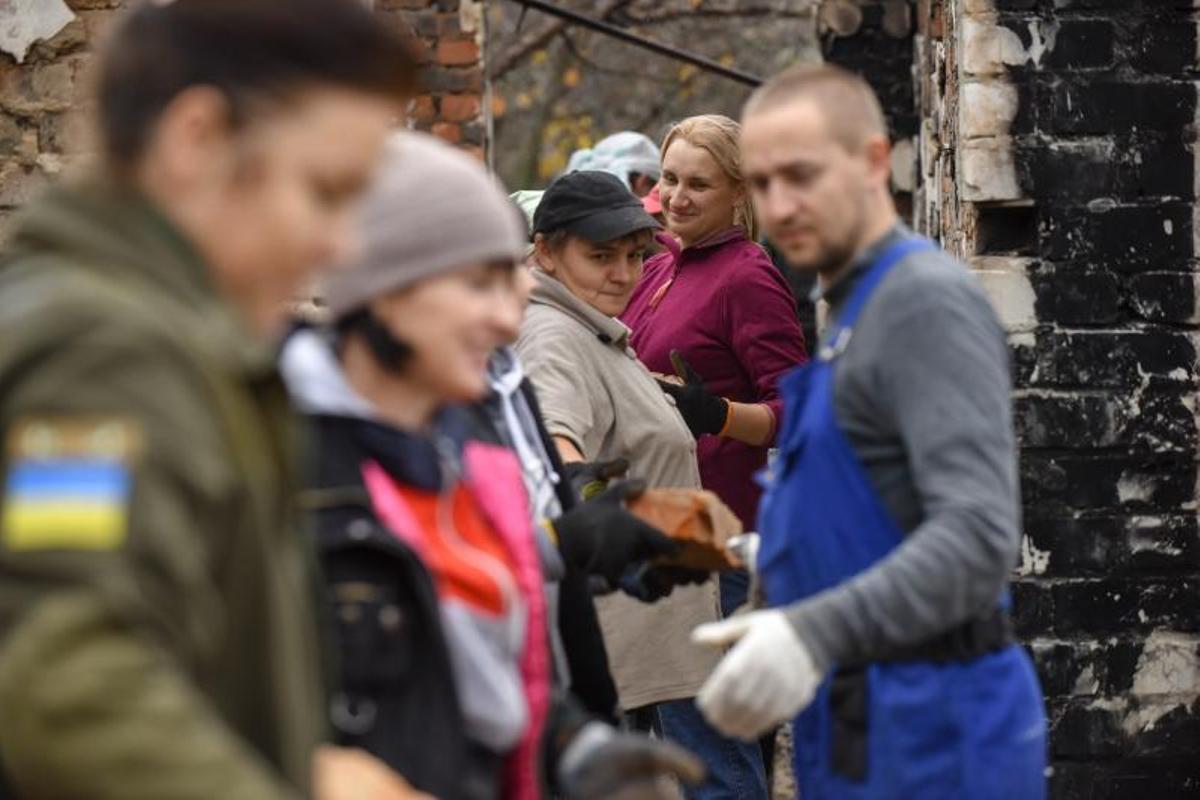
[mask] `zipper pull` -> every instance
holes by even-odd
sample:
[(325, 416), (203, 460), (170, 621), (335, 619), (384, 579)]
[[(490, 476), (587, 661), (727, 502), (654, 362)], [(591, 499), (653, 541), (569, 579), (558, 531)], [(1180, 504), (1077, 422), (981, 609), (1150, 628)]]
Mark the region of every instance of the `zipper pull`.
[(454, 443), (449, 437), (439, 433), (435, 434), (434, 445), (438, 455), (439, 467), (445, 488), (456, 484), (462, 476), (462, 467), (457, 448)]

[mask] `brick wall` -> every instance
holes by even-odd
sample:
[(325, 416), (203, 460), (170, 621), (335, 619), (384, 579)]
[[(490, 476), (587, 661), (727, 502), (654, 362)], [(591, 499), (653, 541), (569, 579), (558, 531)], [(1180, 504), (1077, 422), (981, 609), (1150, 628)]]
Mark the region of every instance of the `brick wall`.
[(1192, 3), (1173, 0), (919, 0), (916, 60), (922, 123), (917, 211), (920, 225), (978, 268), (1012, 334), (1026, 534), (1014, 599), (1018, 629), (1035, 656), (1047, 695), (1054, 767), (1052, 790), (1056, 798), (1184, 797), (1200, 792), (1200, 536), (1197, 523), (1197, 381), (1196, 202), (1197, 26)]
[(485, 92), (483, 62), (484, 21), (482, 0), (375, 0), (374, 5), (379, 16), (390, 24), (405, 26), (419, 39), (424, 71), (424, 93), (415, 100), (410, 110), (411, 121), (416, 128), (429, 131), (484, 158), (487, 144), (486, 126), (483, 112)]
[[(86, 100), (95, 46), (102, 39), (105, 29), (126, 3), (122, 0), (40, 0), (36, 10), (17, 10), (17, 6), (0, 8), (0, 26), (46, 35), (32, 45), (20, 64), (11, 52), (0, 53), (0, 242), (13, 212), (51, 178), (93, 151), (86, 119)], [(420, 40), (426, 93), (415, 99), (410, 109), (411, 125), (434, 133), (483, 157), (485, 153), (485, 128), (483, 111), (484, 82), (482, 63), (483, 14), (480, 0), (376, 0), (373, 5), (384, 24), (403, 26)], [(48, 12), (66, 7), (62, 17)]]

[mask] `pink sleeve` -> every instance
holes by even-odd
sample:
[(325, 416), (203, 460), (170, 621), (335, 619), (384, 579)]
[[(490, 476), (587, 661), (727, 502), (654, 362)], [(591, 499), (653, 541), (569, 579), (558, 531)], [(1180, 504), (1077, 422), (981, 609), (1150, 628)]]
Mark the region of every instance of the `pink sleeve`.
[(809, 360), (804, 337), (797, 318), (795, 301), (782, 275), (764, 254), (751, 256), (735, 273), (737, 277), (725, 285), (723, 293), (724, 315), (731, 347), (755, 386), (757, 402), (767, 405), (774, 415), (777, 425), (781, 417), (782, 403), (776, 384), (785, 373)]

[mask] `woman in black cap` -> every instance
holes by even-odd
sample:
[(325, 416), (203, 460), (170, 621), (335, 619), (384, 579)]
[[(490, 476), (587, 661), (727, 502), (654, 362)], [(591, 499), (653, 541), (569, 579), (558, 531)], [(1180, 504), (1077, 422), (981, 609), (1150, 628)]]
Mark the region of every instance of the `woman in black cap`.
[[(630, 477), (642, 479), (650, 486), (700, 488), (695, 441), (681, 415), (628, 344), (630, 330), (615, 317), (623, 312), (641, 275), (643, 255), (658, 224), (617, 178), (602, 172), (582, 171), (561, 176), (548, 187), (533, 218), (535, 285), (516, 347), (536, 390), (545, 423), (564, 462), (601, 462), (626, 458)], [(713, 654), (697, 651), (687, 639), (695, 623), (720, 617), (715, 580), (693, 573), (690, 581), (703, 580), (699, 585), (680, 586), (668, 597), (648, 606), (619, 592), (596, 599), (609, 657), (623, 711), (652, 710), (658, 703), (693, 698), (712, 666)], [(650, 718), (666, 737), (686, 739), (697, 752), (711, 753), (723, 750), (724, 739), (696, 716), (710, 742), (697, 742), (695, 726), (677, 733), (651, 712)]]

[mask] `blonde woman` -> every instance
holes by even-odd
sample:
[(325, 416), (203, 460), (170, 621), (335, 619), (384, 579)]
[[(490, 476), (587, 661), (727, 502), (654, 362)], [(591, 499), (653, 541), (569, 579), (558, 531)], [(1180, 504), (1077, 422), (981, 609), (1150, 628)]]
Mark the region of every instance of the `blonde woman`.
[(794, 300), (784, 278), (755, 240), (755, 220), (738, 153), (739, 123), (718, 114), (687, 118), (673, 127), (664, 139), (660, 191), (666, 224), (679, 242), (663, 239), (669, 250), (648, 260), (642, 277), (621, 319), (632, 329), (631, 343), (642, 361), (655, 373), (673, 374), (671, 352), (676, 350), (703, 385), (668, 387), (698, 441), (698, 455), (703, 485), (716, 493), (736, 512), (747, 529), (753, 529), (760, 491), (751, 476), (765, 465), (767, 448), (772, 444), (780, 411), (776, 380), (785, 372), (807, 360), (804, 339), (796, 317)]
[[(718, 114), (690, 117), (672, 127), (663, 141), (660, 192), (666, 225), (674, 237), (659, 237), (667, 250), (646, 261), (643, 275), (620, 319), (632, 329), (630, 343), (644, 364), (654, 373), (673, 374), (677, 363), (688, 378), (683, 386), (665, 384), (697, 440), (697, 454), (703, 487), (715, 492), (740, 518), (747, 530), (753, 530), (761, 491), (753, 476), (765, 466), (768, 448), (773, 444), (782, 406), (776, 382), (785, 373), (808, 359), (788, 283), (756, 241), (755, 215), (741, 168), (738, 122)], [(741, 573), (721, 576), (721, 606), (727, 615), (745, 600), (747, 580)], [(659, 715), (675, 713), (664, 706)], [(691, 707), (678, 712), (690, 716)]]

